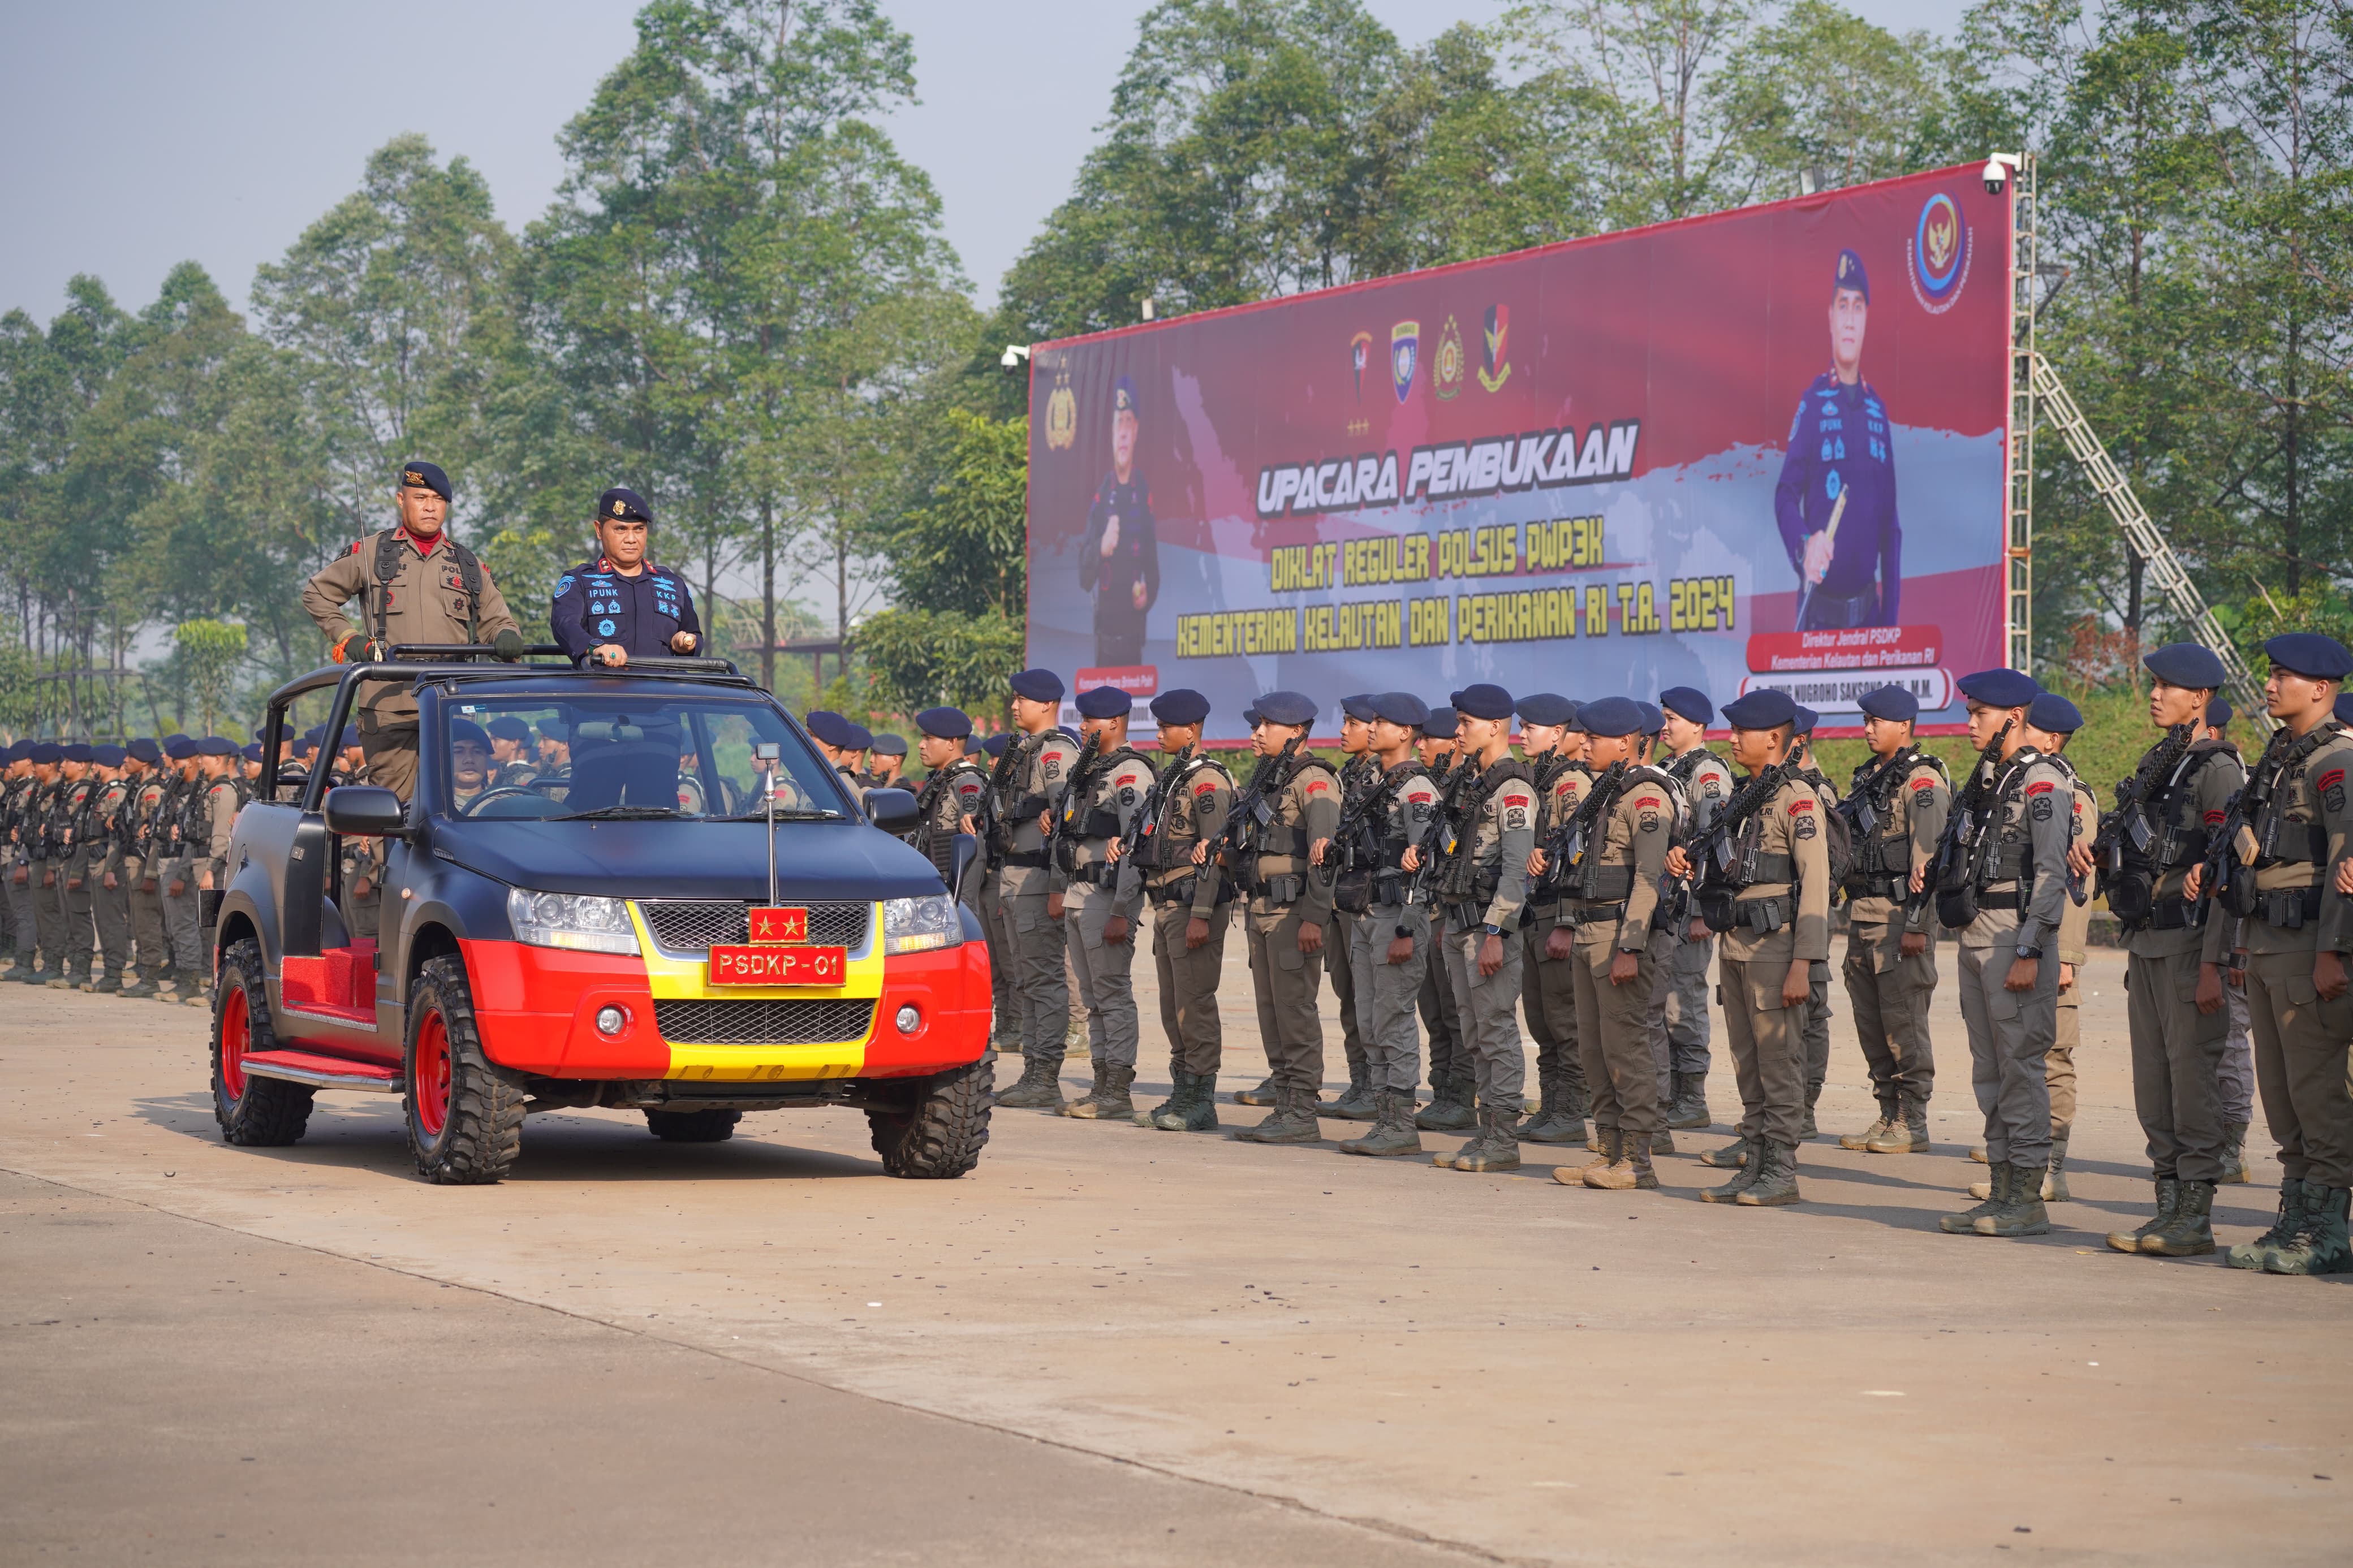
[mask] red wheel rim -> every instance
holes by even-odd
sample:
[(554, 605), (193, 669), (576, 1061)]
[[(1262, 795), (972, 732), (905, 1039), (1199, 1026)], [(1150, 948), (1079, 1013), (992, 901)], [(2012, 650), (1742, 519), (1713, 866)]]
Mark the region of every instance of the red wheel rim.
[(225, 989), (220, 1028), (219, 1070), (224, 1092), (231, 1101), (241, 1100), (246, 1085), (242, 1064), (250, 1046), (248, 1005), (244, 985), (233, 982)]
[(419, 1127), (429, 1137), (438, 1137), (447, 1122), (450, 1087), (450, 1058), (446, 1025), (442, 1015), (437, 1010), (427, 1013), (419, 1024), (415, 1050), (413, 1091)]

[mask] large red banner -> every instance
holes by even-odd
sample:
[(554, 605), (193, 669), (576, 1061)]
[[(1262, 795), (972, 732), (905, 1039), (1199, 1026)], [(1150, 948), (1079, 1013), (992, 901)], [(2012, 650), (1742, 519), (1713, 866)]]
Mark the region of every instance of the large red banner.
[(2009, 384), (2010, 195), (1986, 194), (1972, 165), (1035, 347), (1030, 365), (1029, 659), (1138, 696), (1191, 686), (1212, 699), (1211, 737), (1237, 740), (1250, 696), (1288, 687), (1318, 699), (1329, 730), (1343, 693), (1410, 689), (1434, 703), (1474, 679), (1584, 699), (1696, 685), (1720, 703), (1760, 685), (1782, 688), (1824, 714), (1825, 733), (1857, 722), (1857, 697), (1891, 681), (1913, 689), (1930, 725), (1960, 720), (1955, 677), (2005, 659), (2005, 452)]

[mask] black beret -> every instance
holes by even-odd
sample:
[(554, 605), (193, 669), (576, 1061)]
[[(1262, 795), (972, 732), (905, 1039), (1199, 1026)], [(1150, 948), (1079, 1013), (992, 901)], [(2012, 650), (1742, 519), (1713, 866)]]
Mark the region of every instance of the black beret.
[(1369, 724), (1377, 715), (1374, 703), (1374, 694), (1361, 693), (1345, 697), (1340, 700), (1340, 706), (1345, 717)]
[(1451, 693), (1450, 700), (1458, 715), (1486, 721), (1507, 720), (1513, 716), (1514, 706), (1511, 694), (1502, 687), (1490, 683), (1474, 683)]
[(1577, 705), (1565, 697), (1549, 692), (1532, 694), (1520, 698), (1516, 704), (1516, 711), (1523, 723), (1553, 727), (1566, 726), (1576, 716)]
[(1964, 698), (1997, 709), (2022, 708), (2029, 705), (2041, 689), (2038, 684), (2023, 672), (2005, 668), (1996, 668), (1963, 676), (1956, 685)]
[(2172, 685), (2191, 689), (2220, 689), (2228, 679), (2221, 658), (2207, 647), (2193, 642), (2168, 643), (2145, 655), (2142, 663), (2155, 677)]
[(909, 746), (904, 738), (895, 733), (885, 732), (875, 735), (872, 741), (871, 749), (877, 755), (903, 756), (908, 755)]
[(480, 725), (463, 719), (451, 720), (448, 729), (448, 739), (453, 746), (461, 742), (470, 742), (487, 752), (492, 748), (490, 735)]
[[(2209, 726), (2219, 729), (2227, 727), (2232, 721), (2235, 711), (2232, 704), (2224, 698), (2218, 696), (2210, 700), (2206, 710), (2204, 722)], [(2348, 703), (2353, 700), (2353, 695), (2339, 696), (2336, 704), (2336, 717), (2342, 722), (2347, 721)]]
[(1869, 282), (1862, 258), (1853, 250), (1850, 248), (1840, 251), (1834, 268), (1834, 290), (1849, 289), (1856, 290), (1867, 305), (1870, 300)]
[(997, 731), (981, 742), (981, 750), (993, 760), (1001, 758), (1010, 743), (1011, 737), (1008, 731)]
[(1427, 723), (1430, 715), (1430, 708), (1418, 697), (1409, 692), (1394, 691), (1376, 694), (1370, 700), (1377, 718), (1408, 728), (1419, 727)]
[(1151, 701), (1150, 710), (1155, 718), (1163, 723), (1173, 726), (1188, 726), (1203, 723), (1212, 708), (1208, 699), (1198, 690), (1179, 688), (1162, 692)]
[(1657, 705), (1636, 699), (1637, 706), (1642, 713), (1642, 732), (1646, 735), (1658, 735), (1663, 728), (1664, 711)]
[(1726, 702), (1722, 709), (1722, 716), (1727, 725), (1736, 729), (1765, 730), (1793, 724), (1796, 719), (1796, 704), (1787, 692), (1774, 689), (1763, 688)]
[(1920, 707), (1916, 696), (1906, 688), (1896, 684), (1889, 684), (1862, 694), (1858, 700), (1858, 706), (1867, 717), (1891, 721), (1915, 721)]
[(444, 471), (436, 464), (420, 459), (412, 459), (403, 465), (399, 483), (400, 488), (423, 488), (434, 491), (446, 502), (451, 500), (453, 490)]
[(36, 764), (51, 765), (62, 763), (65, 759), (65, 748), (54, 742), (41, 742), (33, 744), (28, 754), (28, 760)]
[(1690, 686), (1676, 686), (1662, 690), (1659, 695), (1659, 704), (1666, 710), (1704, 727), (1713, 724), (1716, 716), (1713, 702), (1704, 692)]
[(855, 726), (842, 715), (835, 711), (819, 710), (807, 712), (804, 717), (804, 726), (811, 736), (828, 745), (839, 749), (852, 749)]
[(162, 760), (162, 753), (157, 742), (153, 738), (142, 737), (132, 740), (125, 749), (128, 757), (150, 764), (159, 763)]
[(2324, 635), (2314, 633), (2295, 633), (2274, 637), (2264, 643), (2264, 651), (2273, 666), (2309, 679), (2323, 680), (2340, 680), (2353, 671), (2353, 656), (2341, 642)]
[(927, 709), (915, 715), (914, 721), (919, 731), (927, 735), (942, 739), (962, 740), (969, 738), (973, 731), (972, 721), (966, 713), (956, 707), (941, 706)]
[(1643, 721), (1641, 708), (1634, 700), (1624, 697), (1609, 697), (1583, 703), (1578, 715), (1584, 729), (1590, 734), (1605, 737), (1629, 736), (1641, 732)]
[(206, 736), (197, 742), (197, 754), (208, 757), (225, 757), (236, 755), (237, 749), (235, 742), (226, 737), (216, 735)]
[(1794, 704), (1793, 709), (1793, 733), (1798, 736), (1810, 736), (1818, 723), (1820, 716), (1817, 711), (1802, 704)]
[(93, 747), (81, 742), (64, 744), (62, 758), (64, 762), (88, 763), (94, 760)]
[(1459, 732), (1458, 714), (1451, 706), (1440, 705), (1429, 708), (1429, 716), (1422, 726), (1426, 736), (1433, 739), (1449, 740), (1456, 738)]
[(1031, 700), (1042, 702), (1060, 702), (1066, 689), (1060, 678), (1048, 668), (1028, 668), (1016, 673), (1009, 679), (1009, 686), (1016, 696)]
[(633, 490), (623, 487), (615, 487), (604, 490), (598, 499), (596, 514), (599, 521), (635, 521), (650, 524), (652, 519), (649, 508), (640, 496)]
[(2083, 715), (2074, 703), (2055, 693), (2046, 691), (2038, 695), (2029, 706), (2028, 722), (2035, 728), (2055, 734), (2071, 734), (2083, 726)]
[(1101, 720), (1108, 720), (1125, 716), (1133, 711), (1133, 699), (1129, 693), (1116, 687), (1099, 686), (1085, 689), (1078, 694), (1074, 705), (1082, 717)]
[(1289, 689), (1279, 689), (1260, 696), (1254, 705), (1264, 721), (1277, 725), (1293, 726), (1313, 725), (1319, 712), (1318, 705), (1304, 694)]
[[(198, 743), (195, 740), (184, 734), (174, 734), (162, 742), (162, 750), (166, 757), (174, 762), (183, 761), (196, 755)], [(39, 758), (36, 756), (33, 760), (38, 762)]]
[[(124, 747), (109, 744), (101, 744), (92, 747), (93, 755), (92, 760), (101, 766), (119, 767), (124, 763), (128, 754)], [(254, 757), (259, 758), (259, 745), (250, 749)]]
[(529, 741), (532, 737), (532, 729), (527, 721), (512, 714), (502, 714), (490, 720), (483, 727), (493, 737), (512, 741)]

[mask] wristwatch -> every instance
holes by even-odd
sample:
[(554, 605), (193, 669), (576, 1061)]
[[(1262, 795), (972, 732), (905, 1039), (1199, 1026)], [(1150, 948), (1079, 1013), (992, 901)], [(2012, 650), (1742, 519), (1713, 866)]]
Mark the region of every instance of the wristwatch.
[(1482, 930), (1485, 934), (1491, 936), (1500, 936), (1502, 932), (1501, 925), (1492, 922), (1482, 924)]
[(2021, 944), (2016, 949), (2016, 954), (2019, 958), (2032, 961), (2039, 961), (2043, 955), (2042, 948)]

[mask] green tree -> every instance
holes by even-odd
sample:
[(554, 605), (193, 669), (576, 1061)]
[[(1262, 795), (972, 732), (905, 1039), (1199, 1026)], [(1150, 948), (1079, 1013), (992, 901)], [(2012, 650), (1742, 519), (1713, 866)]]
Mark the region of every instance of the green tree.
[(245, 626), (211, 619), (193, 619), (175, 626), (173, 640), (191, 689), (197, 700), (201, 725), (207, 734), (216, 732), (216, 718), (226, 710), (237, 670), (247, 650), (247, 634)]

